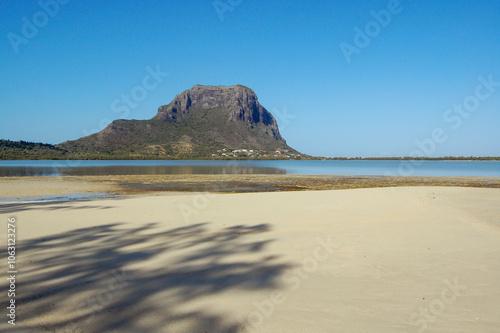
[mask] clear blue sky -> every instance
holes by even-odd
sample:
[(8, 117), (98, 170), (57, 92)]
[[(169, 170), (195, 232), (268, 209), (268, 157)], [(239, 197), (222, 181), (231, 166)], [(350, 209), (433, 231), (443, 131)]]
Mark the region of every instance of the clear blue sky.
[[(113, 111), (111, 104), (141, 85), (149, 66), (170, 74), (129, 111), (128, 119), (148, 119), (155, 115), (158, 107), (167, 104), (179, 93), (197, 84), (222, 85), (242, 84), (254, 89), (261, 103), (277, 117), (282, 134), (290, 145), (303, 153), (325, 156), (406, 156), (419, 149), (427, 156), (465, 155), (500, 156), (500, 85), (478, 88), (480, 76), (500, 83), (500, 2), (496, 0), (401, 1), (400, 6), (390, 5), (391, 1), (295, 1), (220, 0), (218, 13), (212, 0), (130, 1), (61, 1), (57, 13), (53, 6), (48, 8), (52, 15), (45, 14), (37, 1), (3, 0), (0, 6), (1, 38), (0, 47), (0, 138), (55, 143), (79, 138), (124, 115)], [(389, 23), (376, 23), (371, 13), (388, 9), (392, 11)], [(355, 40), (356, 27), (363, 31), (370, 29), (370, 42)], [(466, 101), (472, 111), (461, 114), (449, 109)], [(357, 51), (346, 58), (340, 45), (357, 47)], [(28, 28), (35, 21), (39, 26), (35, 32)], [(442, 132), (433, 139), (432, 131), (441, 128)], [(415, 140), (425, 142), (422, 149)], [(477, 88), (481, 99), (475, 97)]]

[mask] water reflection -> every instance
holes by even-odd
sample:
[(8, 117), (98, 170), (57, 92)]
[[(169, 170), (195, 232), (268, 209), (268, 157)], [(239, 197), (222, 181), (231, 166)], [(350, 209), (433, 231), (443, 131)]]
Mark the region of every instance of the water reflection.
[[(197, 161), (169, 160), (141, 161), (131, 160), (87, 161), (9, 161), (0, 160), (0, 177), (31, 176), (59, 176), (70, 175), (74, 176), (87, 175), (150, 175), (173, 174), (290, 174), (313, 175), (367, 175), (454, 176), (500, 177), (500, 161), (422, 161), (417, 164), (413, 165), (408, 161), (382, 161), (370, 160), (360, 161), (354, 160), (346, 161), (342, 160), (334, 161), (309, 160), (293, 161), (281, 160), (217, 161), (195, 160)], [(410, 165), (410, 169), (406, 168)]]
[(74, 167), (0, 167), (0, 177), (15, 177), (38, 176), (80, 176), (89, 175), (93, 176), (106, 175), (151, 175), (174, 174), (287, 174), (284, 169), (268, 167), (258, 167), (237, 165), (223, 166), (206, 166), (185, 165), (181, 166), (98, 166)]

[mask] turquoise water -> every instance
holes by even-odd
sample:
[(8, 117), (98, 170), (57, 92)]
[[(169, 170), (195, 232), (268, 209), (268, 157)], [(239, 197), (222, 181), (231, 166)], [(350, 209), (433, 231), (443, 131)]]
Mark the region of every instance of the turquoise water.
[(0, 161), (0, 177), (37, 176), (92, 175), (127, 175), (150, 174), (293, 174), (316, 175), (391, 175), (414, 176), (461, 176), (500, 177), (500, 161), (353, 161), (221, 161), (145, 161), (127, 160), (125, 161)]

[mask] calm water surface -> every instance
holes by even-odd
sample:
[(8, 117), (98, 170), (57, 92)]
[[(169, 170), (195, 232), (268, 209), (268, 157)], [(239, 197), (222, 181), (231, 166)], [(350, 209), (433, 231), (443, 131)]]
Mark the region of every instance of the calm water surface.
[(461, 176), (500, 177), (500, 161), (199, 161), (141, 161), (130, 160), (126, 161), (0, 161), (0, 177), (4, 177), (84, 175), (144, 175), (167, 174), (292, 174), (315, 175), (392, 175), (415, 176)]

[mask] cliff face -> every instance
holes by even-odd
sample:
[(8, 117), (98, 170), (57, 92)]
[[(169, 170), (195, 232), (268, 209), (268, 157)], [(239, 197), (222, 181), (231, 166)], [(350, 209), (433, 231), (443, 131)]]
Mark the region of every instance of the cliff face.
[(144, 153), (170, 156), (195, 154), (195, 155), (212, 153), (218, 149), (251, 149), (266, 150), (287, 149), (295, 151), (288, 146), (280, 134), (276, 120), (258, 101), (256, 94), (249, 88), (240, 85), (230, 86), (208, 86), (196, 85), (191, 89), (183, 92), (175, 97), (170, 104), (159, 107), (157, 114), (150, 120), (115, 120), (102, 131), (80, 139), (63, 143), (59, 146), (78, 152), (90, 153), (123, 154), (139, 154)]
[(285, 142), (281, 136), (275, 119), (258, 101), (257, 95), (249, 88), (240, 85), (230, 86), (208, 86), (196, 85), (191, 89), (186, 91), (176, 96), (170, 104), (160, 107), (157, 114), (154, 118), (166, 121), (179, 121), (188, 115), (191, 108), (198, 108), (207, 110), (214, 109), (225, 109), (227, 113), (227, 121), (240, 121), (252, 124), (261, 123), (269, 127), (275, 139)]

